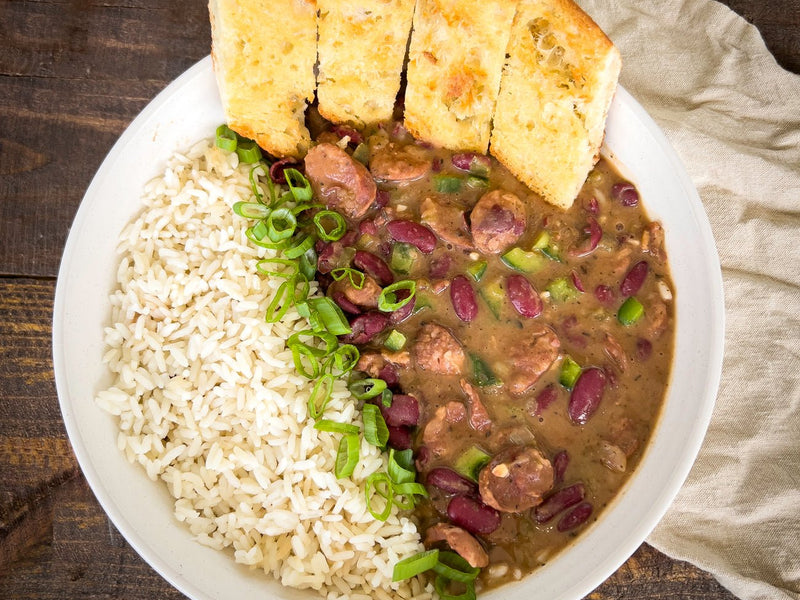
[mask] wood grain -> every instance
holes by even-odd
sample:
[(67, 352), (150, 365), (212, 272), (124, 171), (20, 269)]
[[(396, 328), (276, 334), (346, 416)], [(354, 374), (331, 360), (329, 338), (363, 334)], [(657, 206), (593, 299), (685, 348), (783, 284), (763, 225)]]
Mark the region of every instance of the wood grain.
[[(141, 560), (109, 522), (81, 474), (66, 435), (55, 392), (50, 346), (52, 302), (61, 253), (73, 217), (88, 183), (116, 139), (135, 116), (168, 83), (209, 52), (210, 40), (206, 0), (7, 0), (0, 3), (0, 598), (56, 599), (73, 598), (178, 599), (184, 597)], [(726, 600), (734, 599), (711, 576), (687, 564), (674, 561), (645, 544), (614, 575), (587, 597), (592, 600), (655, 599)], [(795, 0), (727, 0), (728, 5), (758, 27), (779, 64), (800, 73), (800, 4)]]

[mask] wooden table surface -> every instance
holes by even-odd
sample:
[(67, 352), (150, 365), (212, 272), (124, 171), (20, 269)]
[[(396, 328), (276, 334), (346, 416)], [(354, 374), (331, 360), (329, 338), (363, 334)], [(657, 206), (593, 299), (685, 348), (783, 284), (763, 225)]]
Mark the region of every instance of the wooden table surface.
[[(58, 265), (70, 225), (88, 183), (113, 143), (139, 111), (173, 79), (209, 52), (210, 34), (205, 0), (0, 0), (0, 598), (183, 598), (137, 555), (108, 521), (82, 476), (67, 439), (56, 396), (51, 355), (51, 316)], [(653, 600), (671, 598), (722, 600), (733, 598), (711, 576), (687, 564), (673, 561), (644, 543), (626, 563), (588, 598)], [(779, 63), (795, 73), (800, 72), (800, 0), (725, 0), (728, 5), (758, 26)]]

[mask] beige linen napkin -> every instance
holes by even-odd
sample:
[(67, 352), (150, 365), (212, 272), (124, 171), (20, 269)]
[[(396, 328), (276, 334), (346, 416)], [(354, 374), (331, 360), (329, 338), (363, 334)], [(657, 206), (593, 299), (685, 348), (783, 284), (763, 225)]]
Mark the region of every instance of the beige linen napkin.
[(800, 330), (800, 77), (778, 67), (755, 28), (724, 6), (709, 0), (578, 0), (619, 47), (623, 57), (621, 81), (664, 130), (692, 177), (708, 214), (720, 254), (726, 297), (726, 348), (721, 385), (711, 426), (697, 461), (676, 501), (647, 541), (668, 555), (688, 561), (714, 574), (723, 585), (744, 600), (800, 599)]

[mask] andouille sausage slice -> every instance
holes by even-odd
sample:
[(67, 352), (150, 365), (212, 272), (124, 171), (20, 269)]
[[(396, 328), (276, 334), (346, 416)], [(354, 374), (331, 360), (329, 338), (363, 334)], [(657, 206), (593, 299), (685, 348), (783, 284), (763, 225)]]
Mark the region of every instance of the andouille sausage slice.
[(470, 214), (470, 227), (475, 248), (483, 253), (495, 254), (502, 251), (516, 242), (525, 231), (526, 223), (525, 207), (521, 200), (513, 193), (497, 189), (484, 194), (479, 200)]
[(551, 462), (535, 447), (527, 445), (525, 446), (514, 446), (499, 453), (481, 470), (479, 477), (480, 496), (484, 503), (500, 511), (518, 513), (541, 504), (544, 495), (554, 486), (554, 472)]
[(329, 208), (340, 212), (350, 219), (357, 219), (363, 216), (375, 200), (377, 189), (374, 179), (366, 168), (337, 146), (329, 143), (321, 143), (310, 149), (305, 158), (305, 171), (316, 197), (322, 201)]

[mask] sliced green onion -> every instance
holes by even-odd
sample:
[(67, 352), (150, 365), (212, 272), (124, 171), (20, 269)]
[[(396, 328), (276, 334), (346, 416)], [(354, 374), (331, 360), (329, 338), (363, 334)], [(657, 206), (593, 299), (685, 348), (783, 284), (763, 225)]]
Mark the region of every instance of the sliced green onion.
[(215, 145), (220, 148), (227, 151), (232, 152), (236, 150), (238, 143), (238, 135), (231, 129), (227, 125), (223, 124), (216, 129), (215, 138)]
[(265, 248), (275, 250), (280, 250), (285, 248), (287, 244), (286, 242), (275, 243), (262, 241), (266, 236), (266, 226), (263, 221), (259, 221), (256, 225), (245, 230), (246, 236), (254, 245)]
[(294, 246), (285, 249), (284, 254), (287, 258), (294, 259), (298, 258), (314, 247), (315, 239), (314, 235), (307, 235)]
[(362, 414), (364, 425), (364, 437), (366, 441), (375, 446), (381, 448), (385, 447), (389, 437), (389, 432), (384, 419), (378, 407), (373, 404), (365, 404), (362, 409)]
[(315, 379), (321, 374), (321, 366), (317, 358), (318, 349), (311, 348), (305, 344), (300, 343), (290, 346), (291, 351), (295, 368), (298, 373), (308, 379)]
[(310, 311), (317, 314), (321, 322), (329, 333), (336, 335), (345, 335), (352, 331), (346, 318), (340, 307), (329, 297), (323, 296), (324, 297), (313, 298), (308, 300)]
[[(326, 356), (333, 352), (338, 346), (338, 341), (335, 336), (327, 332), (317, 332), (310, 330), (305, 330), (292, 334), (285, 344), (289, 347), (297, 345), (304, 345), (308, 347), (308, 351), (316, 356), (321, 357)], [(325, 345), (325, 350), (311, 346), (306, 343), (301, 341), (301, 338), (307, 338), (315, 339), (314, 338), (321, 340)]]
[(268, 228), (266, 222), (262, 220), (255, 224), (251, 228), (253, 237), (259, 241), (263, 240), (267, 236)]
[[(401, 308), (413, 300), (416, 290), (416, 283), (412, 280), (401, 280), (383, 288), (378, 299), (378, 310), (385, 312), (392, 312)], [(399, 300), (397, 292), (401, 290), (406, 290), (409, 294), (404, 298)]]
[(562, 363), (559, 378), (559, 383), (570, 391), (574, 386), (582, 371), (581, 366), (568, 355), (566, 355)]
[[(271, 212), (266, 219), (267, 231), (267, 235), (272, 242), (276, 243), (287, 239), (293, 236), (297, 227), (297, 222), (296, 218), (288, 208), (277, 208)], [(292, 259), (297, 257), (288, 257)]]
[(499, 385), (502, 382), (497, 378), (492, 370), (489, 366), (481, 357), (474, 353), (469, 353), (469, 356), (473, 372), (473, 379), (476, 385), (483, 387)]
[(472, 277), (474, 281), (479, 282), (482, 278), (486, 271), (488, 264), (486, 260), (482, 260), (473, 263), (466, 269), (467, 273)]
[(387, 388), (382, 391), (381, 396), (381, 402), (383, 406), (387, 408), (391, 407), (393, 399), (393, 394), (391, 390)]
[(404, 452), (412, 453), (411, 449), (405, 450), (399, 452), (393, 448), (389, 448), (389, 463), (386, 469), (393, 484), (408, 483), (413, 482), (417, 477), (417, 472), (413, 464), (409, 465)]
[(308, 410), (311, 417), (316, 420), (323, 414), (326, 407), (331, 398), (332, 391), (334, 383), (334, 377), (330, 374), (324, 374), (318, 379), (313, 388), (308, 400)]
[(365, 378), (367, 379), (354, 380), (348, 384), (348, 388), (355, 398), (359, 400), (366, 400), (381, 395), (387, 386), (386, 382), (384, 380), (375, 378)]
[(402, 510), (409, 510), (413, 509), (416, 503), (414, 496), (416, 495), (428, 497), (428, 492), (423, 484), (415, 482), (405, 482), (407, 483), (396, 484), (392, 486), (395, 493), (394, 503)]
[[(298, 265), (296, 261), (279, 258), (269, 258), (260, 260), (256, 264), (256, 268), (259, 273), (272, 276), (288, 278), (292, 277), (298, 273)], [(266, 267), (272, 264), (290, 268), (288, 272), (284, 270), (274, 270)]]
[(307, 202), (311, 200), (313, 193), (309, 182), (297, 169), (289, 168), (290, 169), (285, 169), (283, 173), (292, 195), (297, 202)]
[(266, 310), (265, 317), (267, 323), (275, 323), (282, 319), (292, 304), (293, 287), (289, 287), (293, 284), (290, 279), (280, 284), (273, 298), (270, 302)]
[(312, 247), (298, 258), (298, 271), (305, 276), (307, 280), (311, 281), (314, 277), (317, 270), (318, 258), (316, 250)]
[(451, 594), (447, 591), (447, 587), (451, 580), (442, 575), (437, 575), (434, 581), (434, 587), (439, 596), (440, 600), (476, 600), (476, 595), (473, 582), (468, 582), (464, 584), (465, 590), (462, 594)]
[[(344, 217), (337, 212), (330, 210), (322, 210), (315, 214), (313, 218), (313, 222), (317, 228), (320, 238), (326, 241), (335, 241), (341, 239), (345, 234), (347, 226)], [(327, 230), (323, 221), (327, 219), (334, 222), (334, 226), (331, 230)]]
[(294, 305), (307, 301), (310, 290), (310, 283), (306, 277), (298, 272), (293, 275), (290, 279), (292, 286), (292, 301)]
[(339, 375), (344, 375), (353, 369), (357, 364), (360, 357), (360, 353), (356, 346), (349, 344), (345, 344), (338, 347), (333, 353), (329, 362), (329, 368), (335, 368), (339, 371)]
[[(317, 203), (310, 202), (306, 202), (295, 205), (291, 210), (296, 216), (305, 211), (313, 209), (324, 209), (325, 205)], [(287, 200), (294, 199), (289, 192)]]
[(437, 574), (442, 576), (449, 580), (464, 583), (472, 582), (480, 572), (480, 568), (471, 566), (466, 560), (455, 552), (447, 551), (440, 551), (438, 561), (432, 568)]
[(251, 168), (249, 174), (249, 181), (254, 195), (259, 203), (263, 203), (263, 195), (258, 185), (258, 174), (257, 172), (260, 168), (262, 176), (267, 176), (268, 172), (262, 163), (259, 163)]
[[(385, 521), (390, 514), (393, 502), (393, 488), (391, 480), (385, 472), (375, 472), (368, 476), (365, 483), (365, 495), (367, 508), (374, 518), (380, 521)], [(384, 508), (378, 513), (373, 507), (373, 501), (376, 496), (380, 496), (385, 502)]]
[(457, 472), (473, 481), (477, 482), (480, 471), (492, 458), (485, 452), (476, 446), (472, 446), (457, 458), (454, 467)]
[(236, 151), (239, 158), (240, 162), (247, 164), (251, 164), (259, 162), (263, 156), (260, 148), (257, 143), (251, 140), (240, 139), (236, 148)]
[(456, 193), (460, 191), (463, 182), (463, 178), (458, 176), (442, 174), (443, 175), (434, 175), (432, 178), (435, 190), (440, 193)]
[(270, 214), (270, 209), (265, 205), (258, 202), (240, 202), (235, 203), (233, 206), (234, 213), (244, 218), (257, 219), (266, 219)]
[(644, 314), (644, 306), (634, 297), (632, 296), (627, 298), (620, 308), (617, 315), (618, 321), (625, 326), (631, 325), (638, 321)]
[(388, 349), (395, 352), (400, 350), (404, 347), (407, 340), (406, 336), (394, 328), (387, 337), (384, 342), (384, 346)]
[(365, 281), (365, 273), (349, 267), (341, 267), (330, 270), (330, 273), (335, 281), (339, 281), (348, 276), (350, 283), (354, 288), (359, 290), (362, 289)]
[(397, 562), (394, 567), (392, 581), (396, 582), (411, 578), (424, 572), (432, 569), (438, 561), (440, 551), (436, 549), (421, 552)]
[(358, 426), (350, 423), (345, 423), (334, 421), (327, 419), (319, 419), (314, 425), (315, 429), (326, 432), (357, 435), (359, 432)]
[(550, 284), (547, 285), (546, 289), (550, 294), (551, 299), (559, 303), (568, 301), (578, 296), (579, 292), (572, 282), (564, 277), (553, 280)]
[(352, 475), (358, 462), (359, 456), (359, 439), (358, 435), (352, 434), (346, 434), (341, 439), (339, 443), (335, 465), (335, 474), (337, 478), (344, 478)]

